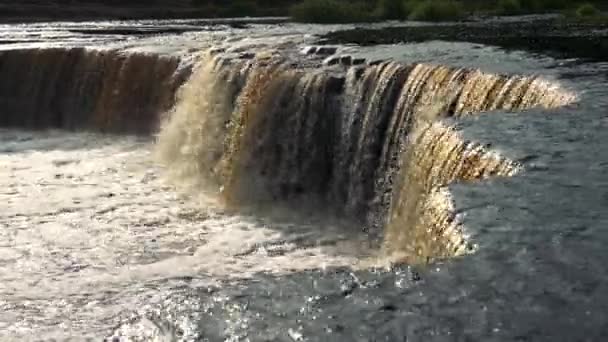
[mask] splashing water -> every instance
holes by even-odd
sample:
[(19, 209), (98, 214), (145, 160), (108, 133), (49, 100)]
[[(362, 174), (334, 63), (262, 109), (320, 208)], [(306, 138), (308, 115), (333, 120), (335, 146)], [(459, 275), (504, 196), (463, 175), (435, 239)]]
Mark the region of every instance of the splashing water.
[(186, 178), (216, 188), (226, 202), (232, 206), (288, 203), (299, 208), (313, 208), (369, 227), (386, 228), (384, 251), (415, 262), (462, 254), (471, 248), (451, 211), (449, 195), (443, 187), (455, 181), (481, 179), (493, 176), (511, 176), (519, 169), (518, 165), (474, 143), (464, 141), (443, 118), (461, 117), (498, 109), (519, 110), (538, 106), (550, 108), (566, 105), (576, 99), (575, 95), (541, 78), (490, 74), (479, 71), (423, 64), (403, 65), (393, 62), (382, 62), (374, 65), (346, 67), (346, 72), (294, 66), (265, 52), (247, 61), (231, 59), (221, 54), (202, 58), (193, 75), (182, 89), (177, 103), (160, 132), (157, 149), (161, 160), (178, 179)]

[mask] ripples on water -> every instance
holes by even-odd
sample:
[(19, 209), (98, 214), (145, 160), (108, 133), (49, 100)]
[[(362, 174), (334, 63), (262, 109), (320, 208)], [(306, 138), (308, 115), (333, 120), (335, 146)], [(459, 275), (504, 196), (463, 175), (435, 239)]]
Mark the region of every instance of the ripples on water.
[[(141, 139), (55, 131), (44, 133), (34, 133), (2, 130), (2, 195), (2, 259), (2, 300), (4, 331), (16, 333), (39, 332), (51, 329), (50, 322), (63, 322), (61, 330), (80, 330), (95, 322), (100, 324), (113, 322), (125, 307), (137, 307), (146, 302), (145, 296), (156, 293), (154, 282), (166, 279), (203, 274), (220, 277), (241, 277), (264, 271), (276, 272), (293, 271), (325, 266), (355, 265), (363, 251), (354, 247), (358, 242), (329, 223), (320, 227), (312, 221), (309, 225), (290, 223), (270, 222), (254, 217), (222, 212), (209, 202), (202, 206), (182, 198), (160, 181), (159, 171), (150, 158), (151, 142)], [(146, 283), (151, 283), (154, 289), (146, 289)], [(44, 318), (32, 312), (44, 312)]]
[[(406, 267), (388, 270), (365, 270), (377, 252), (360, 225), (305, 214), (295, 218), (289, 210), (278, 206), (264, 215), (248, 215), (246, 210), (229, 210), (213, 196), (187, 196), (168, 185), (165, 174), (153, 159), (154, 141), (144, 138), (58, 131), (32, 132), (2, 129), (0, 133), (0, 266), (0, 339), (19, 340), (35, 337), (130, 336), (132, 340), (172, 339), (251, 340), (275, 339), (338, 340), (350, 341), (360, 338), (400, 339), (404, 336), (443, 337), (448, 339), (468, 329), (471, 336), (501, 336), (508, 321), (491, 319), (482, 312), (503, 312), (500, 291), (507, 293), (510, 279), (519, 279), (515, 268), (512, 278), (496, 278), (508, 287), (480, 282), (496, 273), (508, 274), (508, 266), (487, 263), (490, 248), (482, 249), (476, 262), (457, 263), (451, 268), (439, 265), (420, 273), (414, 268)], [(404, 46), (382, 47), (381, 52), (355, 48), (349, 49), (371, 59), (387, 55), (404, 62), (422, 61), (469, 67), (480, 66), (484, 71), (518, 74), (540, 73), (555, 81), (584, 67), (560, 67), (563, 61), (531, 57), (523, 53), (508, 53), (476, 44), (472, 60), (471, 44), (431, 42)], [(287, 71), (287, 83), (313, 95), (322, 76), (294, 76)], [(212, 44), (210, 38), (193, 39), (197, 34), (187, 34), (171, 48), (183, 56), (198, 41), (202, 47)], [(564, 81), (567, 86), (587, 98), (581, 84), (602, 94), (597, 78), (584, 76), (578, 86)], [(540, 312), (556, 304), (539, 293), (531, 308)], [(160, 40), (156, 38), (131, 45), (152, 52)], [(363, 78), (380, 90), (387, 81), (369, 74)], [(287, 27), (285, 41), (307, 27)], [(306, 130), (293, 130), (293, 137), (284, 137), (289, 144), (301, 134), (306, 139)], [(521, 327), (515, 307), (509, 322)], [(517, 260), (526, 260), (526, 254), (513, 247)], [(462, 315), (474, 318), (476, 324), (462, 323)], [(253, 38), (253, 42), (264, 41), (267, 31)], [(270, 131), (265, 133), (266, 142), (276, 138)], [(81, 35), (81, 44), (91, 44), (89, 38)], [(318, 103), (305, 103), (301, 108), (314, 108)], [(361, 116), (367, 119), (372, 111), (361, 111)], [(279, 164), (290, 161), (273, 156)], [(524, 286), (517, 280), (512, 281), (515, 288)], [(362, 105), (370, 99), (360, 94)], [(270, 30), (281, 36), (281, 27)], [(277, 179), (289, 176), (279, 171)], [(602, 316), (588, 319), (590, 325)], [(523, 335), (535, 337), (533, 330)]]

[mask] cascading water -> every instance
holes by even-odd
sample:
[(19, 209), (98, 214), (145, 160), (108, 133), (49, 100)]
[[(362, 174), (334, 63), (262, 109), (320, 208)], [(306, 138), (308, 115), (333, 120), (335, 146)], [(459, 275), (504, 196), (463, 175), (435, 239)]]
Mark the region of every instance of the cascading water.
[(214, 185), (228, 203), (234, 205), (284, 202), (328, 210), (333, 214), (367, 226), (386, 227), (384, 249), (389, 254), (415, 262), (463, 254), (470, 247), (451, 211), (449, 195), (443, 187), (457, 180), (473, 180), (493, 176), (509, 176), (517, 171), (518, 165), (474, 143), (464, 141), (450, 125), (438, 119), (454, 116), (459, 117), (496, 109), (517, 110), (538, 106), (549, 108), (566, 105), (574, 100), (575, 96), (553, 84), (536, 77), (504, 76), (469, 70), (422, 64), (402, 65), (392, 62), (384, 62), (373, 65), (323, 69), (296, 67), (281, 58), (265, 53), (250, 60), (232, 59), (227, 55), (206, 54), (180, 93), (176, 106), (169, 114), (159, 135), (158, 148), (160, 159), (179, 179)]
[[(533, 77), (495, 75), (479, 71), (423, 64), (403, 65), (392, 61), (355, 66), (323, 68), (295, 64), (279, 51), (264, 51), (236, 57), (217, 48), (204, 53), (188, 81), (181, 87), (175, 107), (167, 113), (158, 139), (157, 154), (176, 180), (187, 180), (185, 188), (196, 189), (201, 186), (221, 193), (221, 198), (230, 205), (286, 203), (345, 218), (377, 234), (384, 229), (384, 251), (409, 259), (423, 260), (461, 254), (470, 248), (449, 211), (449, 196), (440, 188), (454, 181), (478, 179), (496, 175), (512, 175), (518, 166), (473, 144), (464, 142), (450, 126), (438, 119), (500, 109), (517, 110), (538, 106), (549, 108), (561, 106), (573, 101), (574, 95), (549, 82)], [(180, 66), (180, 59), (152, 54), (73, 49), (16, 50), (0, 52), (0, 71), (6, 76), (0, 80), (1, 101), (8, 114), (0, 119), (3, 126), (78, 128), (85, 127), (114, 132), (150, 133), (156, 130), (160, 116), (173, 104), (173, 94), (191, 70)]]
[[(436, 41), (400, 45), (308, 47), (319, 39), (315, 34), (345, 27), (290, 24), (213, 27), (203, 32), (144, 34), (149, 24), (166, 30), (165, 22), (6, 25), (0, 55), (0, 126), (0, 162), (0, 341), (59, 340), (254, 340), (473, 340), (600, 340), (605, 334), (607, 198), (606, 63), (554, 58), (486, 45)], [(489, 32), (480, 39), (490, 45), (505, 42), (495, 32), (514, 32), (511, 17), (506, 31), (494, 21), (450, 26)], [(204, 23), (175, 21), (172, 25), (200, 30)], [(475, 254), (420, 267), (415, 264), (471, 253)], [(190, 196), (177, 191), (161, 176), (164, 172)], [(442, 28), (424, 25), (412, 31), (434, 32)], [(526, 75), (537, 73), (565, 85)], [(588, 42), (588, 30), (574, 41)], [(412, 63), (423, 60), (453, 67)], [(404, 62), (376, 61), (391, 57)], [(541, 36), (549, 45), (555, 37)], [(98, 134), (89, 130), (127, 134)]]
[(104, 131), (149, 134), (158, 129), (159, 116), (173, 105), (174, 93), (188, 75), (188, 67), (180, 68), (180, 59), (172, 57), (141, 53), (125, 53), (114, 50), (96, 50), (81, 48), (50, 48), (0, 51), (0, 58), (0, 102), (4, 115), (0, 116), (0, 126), (7, 126), (33, 128), (59, 128), (70, 129), (91, 128)]

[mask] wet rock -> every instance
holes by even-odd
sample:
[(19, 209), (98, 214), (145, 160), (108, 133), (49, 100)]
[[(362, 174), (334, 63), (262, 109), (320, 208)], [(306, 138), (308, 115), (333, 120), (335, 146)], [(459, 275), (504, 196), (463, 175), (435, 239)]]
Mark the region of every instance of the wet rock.
[(214, 48), (210, 50), (209, 49), (209, 53), (212, 55), (216, 55), (224, 52), (227, 50), (224, 48)]
[(375, 65), (378, 65), (382, 63), (383, 62), (385, 61), (383, 60), (374, 60), (372, 61), (371, 61), (367, 64), (371, 66)]
[(358, 65), (365, 64), (366, 60), (365, 58), (353, 58), (352, 63), (350, 64), (354, 65)]
[[(465, 41), (478, 44), (498, 45), (508, 49), (514, 49), (545, 53), (549, 53), (560, 58), (567, 57), (572, 58), (583, 57), (601, 61), (605, 60), (608, 49), (606, 25), (575, 24), (566, 20), (529, 20), (515, 23), (508, 22), (485, 24), (471, 24), (459, 26), (445, 25), (412, 27), (358, 28), (331, 32), (323, 37), (329, 44), (356, 44), (366, 46), (370, 46), (378, 44), (390, 44), (420, 42), (435, 40), (456, 41)], [(474, 45), (472, 49), (478, 49), (480, 45)], [(590, 31), (590, 27), (597, 28)]]
[(340, 282), (340, 290), (342, 295), (344, 296), (348, 296), (352, 294), (358, 287), (359, 286), (354, 278), (346, 278), (346, 279), (342, 279)]
[(233, 23), (229, 23), (229, 26), (232, 28), (239, 29), (243, 29), (248, 27), (250, 25), (248, 25), (244, 23), (237, 22)]
[(314, 46), (306, 46), (308, 47), (304, 47), (301, 51), (301, 53), (308, 55), (310, 55), (314, 54), (318, 51), (318, 47)]
[(326, 46), (322, 47), (319, 47), (316, 52), (316, 54), (321, 55), (331, 55), (336, 53), (337, 51), (337, 47), (331, 47)]
[(323, 65), (329, 66), (338, 65), (340, 62), (340, 57), (338, 56), (330, 56), (323, 61)]
[(255, 53), (251, 52), (244, 52), (246, 53), (242, 53), (239, 55), (239, 59), (253, 59), (255, 57)]
[(344, 65), (345, 66), (350, 66), (352, 63), (352, 57), (350, 56), (341, 56), (340, 59), (340, 64)]

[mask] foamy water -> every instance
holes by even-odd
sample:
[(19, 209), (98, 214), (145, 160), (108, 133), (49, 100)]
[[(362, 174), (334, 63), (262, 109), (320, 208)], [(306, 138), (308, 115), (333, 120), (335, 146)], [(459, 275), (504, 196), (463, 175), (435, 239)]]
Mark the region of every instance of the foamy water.
[(55, 131), (33, 133), (2, 130), (0, 134), (0, 203), (0, 272), (3, 276), (0, 285), (0, 330), (9, 336), (45, 331), (98, 331), (104, 336), (120, 314), (147, 300), (145, 293), (159, 292), (146, 288), (145, 283), (171, 278), (206, 275), (219, 279), (246, 277), (257, 272), (287, 272), (320, 267), (357, 264), (360, 257), (365, 254), (365, 237), (321, 221), (297, 224), (225, 212), (211, 201), (203, 199), (192, 200), (179, 195), (159, 177), (160, 171), (151, 158), (152, 142), (141, 138), (109, 136), (81, 133), (77, 134)]
[[(0, 342), (72, 337), (76, 341), (114, 335), (126, 341), (353, 340), (364, 338), (372, 340), (562, 340), (597, 339), (605, 333), (605, 236), (606, 162), (605, 149), (605, 66), (588, 64), (565, 66), (558, 60), (463, 43), (430, 42), (392, 46), (340, 47), (336, 54), (347, 53), (373, 60), (390, 58), (405, 64), (423, 61), (436, 65), (418, 65), (411, 91), (432, 94), (461, 71), (435, 66), (473, 67), (462, 103), (472, 111), (511, 107), (493, 100), (506, 94), (523, 109), (536, 102), (552, 107), (546, 100), (550, 84), (574, 84), (581, 101), (565, 108), (533, 111), (522, 116), (502, 112), (461, 121), (457, 136), (439, 126), (419, 142), (419, 161), (410, 183), (423, 182), (431, 187), (448, 181), (478, 179), (493, 175), (498, 157), (470, 168), (455, 168), (453, 161), (474, 160), (487, 145), (524, 167), (515, 178), (460, 184), (431, 193), (428, 208), (445, 206), (447, 195), (454, 195), (446, 211), (430, 211), (421, 222), (443, 228), (455, 210), (462, 218), (467, 238), (478, 247), (473, 254), (421, 269), (406, 266), (383, 272), (368, 268), (378, 245), (360, 231), (365, 227), (323, 218), (305, 205), (292, 212), (272, 201), (262, 210), (238, 206), (238, 210), (224, 208), (216, 197), (188, 184), (178, 191), (164, 177), (173, 175), (154, 163), (152, 139), (57, 131), (31, 132), (0, 129)], [(0, 49), (76, 46), (118, 48), (122, 53), (143, 52), (177, 55), (187, 67), (207, 46), (226, 46), (231, 58), (247, 63), (249, 52), (276, 47), (287, 60), (317, 67), (319, 57), (303, 55), (302, 48), (318, 39), (311, 35), (337, 28), (313, 25), (253, 25), (241, 30), (224, 27), (155, 36), (135, 37), (99, 32), (124, 25), (91, 23), (17, 27), (3, 34), (16, 41)], [(276, 119), (283, 112), (294, 118), (326, 117), (343, 111), (317, 111), (324, 98), (320, 80), (342, 74), (347, 68), (335, 67), (332, 74), (289, 72), (274, 87), (282, 91), (267, 93), (263, 114)], [(269, 152), (273, 146), (317, 146), (315, 125), (293, 125), (287, 120), (280, 137), (272, 125), (243, 125), (243, 130), (264, 141), (257, 153), (249, 153), (255, 139), (245, 141), (242, 156), (254, 156), (276, 171), (272, 181), (300, 179), (315, 185), (289, 152), (276, 159)], [(365, 118), (363, 127), (375, 127), (377, 113), (392, 113), (390, 89), (395, 89), (395, 75), (402, 78), (410, 74), (398, 64), (386, 62), (367, 67), (365, 73), (347, 72), (353, 103), (363, 110), (345, 118)], [(24, 79), (18, 110), (3, 110), (20, 121), (33, 101), (41, 110), (35, 118), (44, 117), (66, 98), (96, 100), (85, 92), (51, 98), (63, 84), (37, 80), (55, 80), (57, 67), (31, 74), (29, 61), (16, 57), (18, 68), (4, 62), (4, 70), (19, 70)], [(217, 93), (205, 93), (210, 79), (190, 77), (190, 99), (182, 98), (180, 107), (195, 115), (182, 117), (186, 133), (196, 133), (205, 100), (218, 101)], [(371, 139), (351, 139), (343, 147), (360, 146), (355, 162), (338, 163), (350, 169), (342, 174), (356, 180), (347, 195), (331, 205), (359, 200), (360, 184), (372, 178), (361, 173), (369, 166), (367, 148), (377, 134), (368, 134)], [(128, 95), (139, 84), (162, 84), (140, 78), (117, 78), (123, 97), (136, 104), (123, 111), (98, 111), (102, 119), (127, 119), (149, 99)], [(201, 138), (223, 139), (207, 130), (205, 136), (192, 135), (176, 150), (200, 153)], [(415, 198), (409, 185), (396, 212), (406, 212)], [(517, 75), (542, 74), (542, 79), (520, 77), (495, 78), (489, 71)], [(12, 76), (7, 78), (4, 99), (15, 100)], [(96, 35), (68, 31), (67, 27), (78, 29), (101, 29)], [(411, 224), (401, 218), (393, 225), (398, 233)], [(193, 158), (187, 166), (207, 166), (206, 158)], [(370, 87), (370, 99), (356, 81), (360, 76)], [(290, 100), (286, 110), (274, 112), (279, 99)], [(80, 106), (68, 106), (78, 118), (87, 116)], [(254, 173), (240, 173), (241, 185), (250, 182)], [(475, 147), (466, 159), (459, 158), (466, 147)], [(307, 158), (314, 157), (316, 149), (301, 149)], [(169, 137), (184, 137), (184, 130), (177, 130)], [(177, 163), (167, 164), (171, 171), (180, 171)], [(249, 82), (252, 95), (261, 87)], [(44, 91), (33, 91), (28, 84), (36, 84)], [(128, 65), (150, 69), (137, 61)], [(118, 89), (115, 83), (108, 82), (107, 89)], [(219, 150), (205, 146), (212, 156)]]

